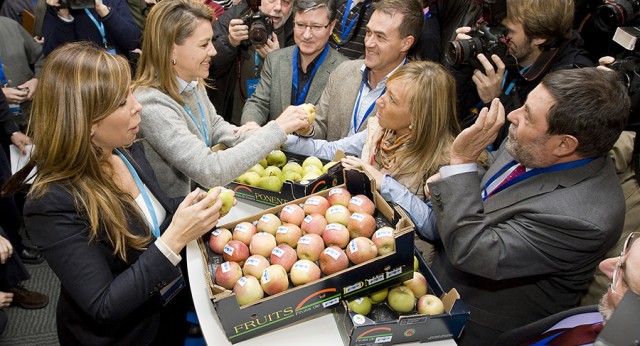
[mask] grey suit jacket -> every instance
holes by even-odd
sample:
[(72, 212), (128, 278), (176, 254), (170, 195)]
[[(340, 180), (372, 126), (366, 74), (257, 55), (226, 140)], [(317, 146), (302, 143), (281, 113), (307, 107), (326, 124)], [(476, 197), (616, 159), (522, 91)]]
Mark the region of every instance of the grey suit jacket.
[(610, 158), (604, 155), (580, 167), (536, 175), (497, 193), (483, 202), (481, 198), (481, 189), (489, 178), (513, 159), (502, 145), (495, 161), (480, 180), (476, 172), (459, 174), (429, 184), (433, 205), (442, 242), (433, 264), (434, 273), (446, 290), (456, 287), (471, 312), (461, 344), (490, 344), (503, 331), (523, 325), (577, 305), (600, 260), (619, 237), (623, 226), (625, 208), (623, 195)]
[[(291, 103), (293, 55), (296, 46), (292, 46), (277, 50), (268, 54), (260, 75), (260, 81), (254, 93), (247, 101), (243, 109), (241, 124), (253, 121), (263, 126), (267, 121), (276, 119)], [(326, 59), (318, 69), (312, 81), (304, 103), (317, 104), (331, 73), (339, 64), (348, 59), (330, 47)]]
[[(325, 139), (328, 141), (335, 141), (340, 139), (346, 137), (349, 131), (354, 108), (362, 80), (362, 73), (360, 70), (364, 63), (364, 59), (360, 59), (347, 61), (339, 65), (331, 74), (316, 108), (315, 133), (314, 138), (319, 139)], [(374, 115), (377, 111), (377, 105), (370, 114)], [(365, 130), (366, 126), (362, 126), (360, 131)]]

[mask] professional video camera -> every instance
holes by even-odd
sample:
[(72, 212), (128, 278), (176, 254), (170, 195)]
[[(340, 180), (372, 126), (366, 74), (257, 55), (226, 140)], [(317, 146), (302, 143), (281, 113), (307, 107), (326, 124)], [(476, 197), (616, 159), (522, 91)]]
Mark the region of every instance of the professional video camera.
[(244, 22), (249, 28), (249, 41), (243, 43), (247, 46), (251, 44), (256, 45), (264, 45), (271, 36), (273, 30), (273, 26), (271, 18), (259, 10), (261, 0), (247, 0), (247, 2), (249, 9), (248, 13), (242, 18)]
[(60, 4), (59, 7), (61, 8), (80, 9), (91, 8), (95, 8), (95, 0), (60, 0)]
[(503, 60), (507, 53), (508, 49), (507, 29), (499, 23), (506, 17), (507, 12), (506, 7), (506, 0), (484, 0), (482, 3), (482, 16), (475, 27), (471, 31), (467, 33), (472, 38), (465, 40), (458, 40), (450, 41), (448, 47), (446, 54), (447, 61), (453, 65), (466, 64), (470, 64), (475, 68), (483, 68), (475, 56), (481, 53), (488, 57), (494, 54), (498, 55)]
[(604, 4), (598, 7), (597, 7), (595, 15), (595, 25), (601, 30), (607, 32), (613, 32), (616, 28), (625, 24), (640, 14), (640, 0), (606, 0)]

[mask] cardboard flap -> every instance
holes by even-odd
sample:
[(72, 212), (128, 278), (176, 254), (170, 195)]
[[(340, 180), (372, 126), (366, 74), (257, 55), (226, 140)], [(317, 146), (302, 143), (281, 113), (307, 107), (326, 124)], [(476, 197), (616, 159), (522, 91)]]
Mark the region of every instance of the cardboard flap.
[(375, 188), (375, 183), (370, 175), (364, 171), (359, 170), (355, 169), (344, 169), (345, 183), (348, 191), (363, 191), (366, 196), (374, 202), (374, 196), (373, 192)]

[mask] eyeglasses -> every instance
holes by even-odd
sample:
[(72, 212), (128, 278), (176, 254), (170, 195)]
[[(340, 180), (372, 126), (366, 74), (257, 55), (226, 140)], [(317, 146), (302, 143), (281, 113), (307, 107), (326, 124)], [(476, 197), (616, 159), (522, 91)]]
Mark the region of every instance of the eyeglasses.
[(330, 24), (330, 23), (326, 25), (308, 25), (303, 23), (295, 22), (294, 23), (294, 28), (302, 32), (306, 31), (307, 28), (309, 28), (313, 34), (317, 34), (322, 33), (322, 30), (327, 29)]
[(625, 241), (622, 252), (621, 253), (617, 260), (615, 268), (613, 272), (612, 281), (610, 288), (611, 292), (612, 292), (619, 296), (623, 296), (624, 292), (622, 293), (618, 292), (622, 286), (620, 286), (622, 279), (622, 273), (621, 269), (624, 269), (624, 266), (622, 262), (622, 258), (627, 254), (634, 240), (640, 236), (640, 232), (631, 232)]

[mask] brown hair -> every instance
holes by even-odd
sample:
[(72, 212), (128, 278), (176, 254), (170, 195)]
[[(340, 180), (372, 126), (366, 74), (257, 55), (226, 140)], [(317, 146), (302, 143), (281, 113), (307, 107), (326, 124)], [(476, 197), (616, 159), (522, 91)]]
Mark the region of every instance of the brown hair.
[(381, 0), (373, 3), (374, 11), (379, 11), (388, 15), (393, 16), (398, 14), (403, 16), (399, 29), (400, 34), (402, 38), (409, 36), (414, 37), (414, 46), (419, 39), (424, 22), (422, 8), (421, 4), (419, 0)]
[(522, 23), (526, 35), (529, 39), (540, 38), (547, 40), (539, 48), (546, 50), (558, 46), (560, 42), (570, 36), (573, 23), (575, 9), (573, 0), (507, 0), (507, 15), (508, 19)]

